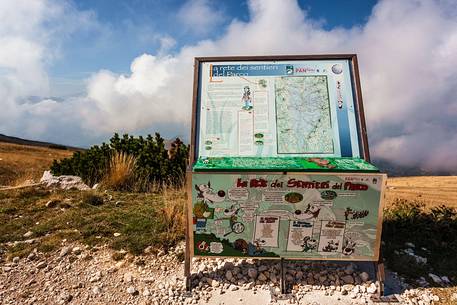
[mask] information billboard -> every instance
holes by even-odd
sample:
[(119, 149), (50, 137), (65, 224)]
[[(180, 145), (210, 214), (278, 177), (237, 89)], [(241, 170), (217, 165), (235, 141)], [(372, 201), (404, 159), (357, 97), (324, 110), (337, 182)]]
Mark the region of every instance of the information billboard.
[(196, 144), (194, 151), (194, 159), (212, 157), (347, 157), (369, 159), (366, 147), (365, 127), (358, 84), (355, 55), (315, 57), (311, 56), (283, 57), (196, 58), (196, 93), (194, 97), (194, 129), (193, 138)]
[(236, 256), (268, 258), (354, 260), (377, 261), (381, 229), (381, 201), (386, 179), (385, 174), (372, 174), (272, 173), (194, 173), (192, 177), (192, 208), (191, 218), (193, 242), (193, 256)]

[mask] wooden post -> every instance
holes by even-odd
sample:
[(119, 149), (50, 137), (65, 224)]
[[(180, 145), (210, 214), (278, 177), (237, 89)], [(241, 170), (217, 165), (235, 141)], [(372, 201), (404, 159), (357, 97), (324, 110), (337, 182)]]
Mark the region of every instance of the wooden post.
[(281, 294), (286, 294), (286, 282), (285, 278), (284, 263), (284, 258), (281, 258), (280, 261), (280, 279), (281, 277), (280, 284)]
[(192, 199), (191, 183), (192, 177), (190, 172), (187, 172), (186, 178), (187, 196), (186, 200), (185, 211), (184, 210), (186, 220), (185, 223), (185, 254), (184, 269), (184, 273), (186, 284), (186, 290), (190, 292), (192, 288), (191, 270), (191, 248), (190, 227), (192, 224), (189, 219), (189, 213), (191, 213), (191, 209), (189, 209), (189, 203)]

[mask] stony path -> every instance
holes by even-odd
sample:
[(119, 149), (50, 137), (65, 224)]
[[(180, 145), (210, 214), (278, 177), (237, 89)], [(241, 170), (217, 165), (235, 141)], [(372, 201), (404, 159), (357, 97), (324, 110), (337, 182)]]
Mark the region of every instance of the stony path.
[[(177, 258), (182, 256), (183, 246), (172, 249), (168, 254), (162, 253), (134, 257), (128, 254), (120, 262), (112, 259), (114, 251), (103, 247), (90, 249), (84, 246), (68, 245), (48, 256), (34, 251), (26, 258), (15, 258), (11, 261), (0, 263), (0, 304), (161, 304), (254, 304), (258, 305), (275, 303), (282, 304), (299, 304), (328, 305), (371, 304), (370, 295), (376, 292), (377, 287), (366, 271), (357, 270), (357, 266), (352, 264), (330, 264), (324, 265), (286, 263), (286, 278), (293, 289), (285, 300), (281, 300), (279, 285), (279, 263), (275, 261), (265, 261), (222, 259), (193, 259), (193, 293), (187, 293), (184, 286), (183, 263)], [(403, 304), (430, 304), (437, 299), (426, 290), (410, 290), (402, 294)]]

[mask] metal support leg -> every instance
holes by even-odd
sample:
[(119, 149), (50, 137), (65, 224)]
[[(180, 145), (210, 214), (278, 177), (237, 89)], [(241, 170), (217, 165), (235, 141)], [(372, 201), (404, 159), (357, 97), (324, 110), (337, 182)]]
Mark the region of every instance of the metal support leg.
[(281, 292), (283, 295), (286, 294), (287, 290), (285, 277), (284, 262), (284, 258), (281, 258), (280, 263), (280, 276), (281, 280), (280, 281), (280, 286)]

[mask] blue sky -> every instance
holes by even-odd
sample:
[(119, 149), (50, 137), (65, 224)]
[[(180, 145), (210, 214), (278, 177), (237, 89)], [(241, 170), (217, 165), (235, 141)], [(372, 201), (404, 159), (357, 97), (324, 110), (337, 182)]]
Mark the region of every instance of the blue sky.
[[(73, 4), (78, 10), (92, 12), (101, 26), (89, 31), (74, 32), (62, 45), (62, 56), (50, 66), (49, 74), (53, 78), (51, 96), (67, 96), (81, 93), (84, 89), (84, 80), (95, 71), (108, 68), (113, 72), (122, 73), (128, 73), (132, 59), (144, 53), (156, 53), (160, 48), (160, 42), (156, 35), (166, 35), (175, 40), (174, 46), (168, 50), (172, 53), (178, 51), (184, 45), (190, 44), (202, 39), (213, 39), (221, 35), (232, 20), (237, 19), (245, 22), (249, 20), (248, 4), (244, 1), (208, 1), (209, 6), (220, 13), (220, 20), (209, 32), (197, 33), (191, 31), (176, 17), (176, 13), (187, 3), (183, 0), (170, 0), (166, 1), (148, 0), (74, 0)], [(327, 30), (337, 27), (351, 28), (366, 22), (376, 1), (370, 0), (348, 0), (344, 1), (326, 0), (300, 0), (298, 5), (307, 12), (309, 18), (320, 24)]]
[(435, 170), (457, 169), (457, 97), (455, 93), (457, 80), (457, 1), (451, 0), (339, 0), (250, 0), (242, 1), (178, 0), (161, 1), (145, 0), (1, 0), (0, 8), (0, 133), (32, 139), (85, 147), (105, 141), (115, 132), (137, 135), (158, 132), (168, 138), (178, 136), (189, 140), (193, 75), (193, 58), (199, 56), (357, 53), (358, 57), (371, 155), (376, 159), (386, 159), (395, 163)]

